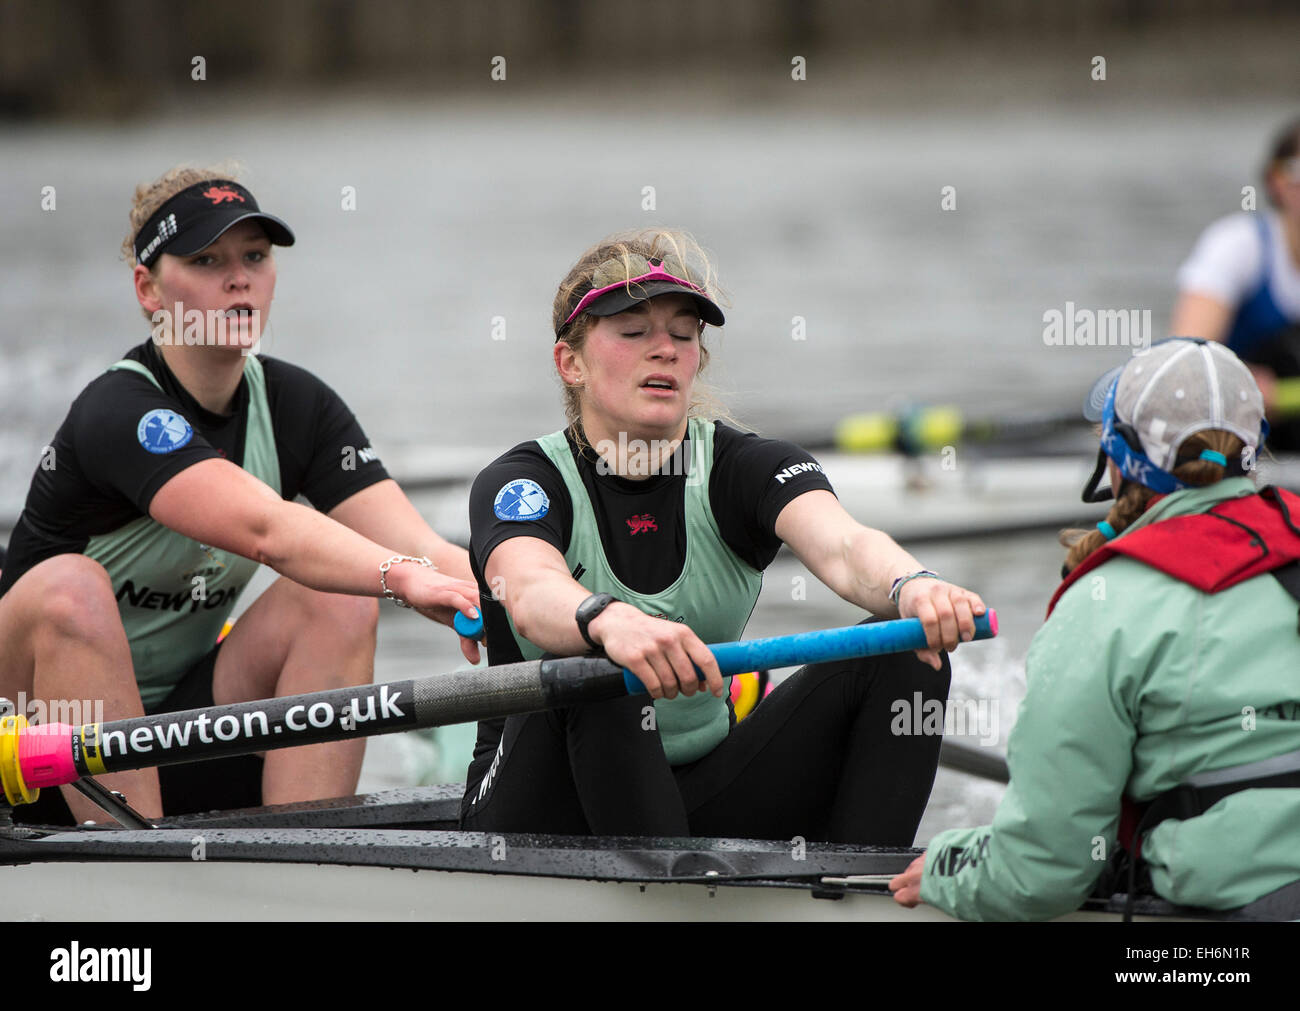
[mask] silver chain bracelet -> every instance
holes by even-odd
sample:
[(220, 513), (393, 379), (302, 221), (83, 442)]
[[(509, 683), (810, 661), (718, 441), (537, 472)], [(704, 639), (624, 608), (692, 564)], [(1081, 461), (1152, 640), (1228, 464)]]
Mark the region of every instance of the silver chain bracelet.
[(428, 557), (416, 557), (400, 555), (394, 555), (380, 565), (380, 584), (383, 597), (393, 601), (398, 607), (409, 608), (413, 606), (396, 596), (394, 592), (387, 586), (386, 577), (392, 566), (405, 562), (411, 562), (426, 567), (437, 568)]

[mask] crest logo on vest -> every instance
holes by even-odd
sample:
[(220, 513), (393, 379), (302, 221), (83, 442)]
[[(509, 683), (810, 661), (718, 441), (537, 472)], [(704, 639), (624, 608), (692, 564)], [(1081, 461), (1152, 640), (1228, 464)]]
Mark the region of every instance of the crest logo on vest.
[(647, 532), (657, 532), (658, 528), (656, 520), (653, 515), (647, 513), (629, 517), (626, 521), (630, 529), (630, 536), (634, 536), (640, 533)]
[(516, 479), (505, 484), (498, 492), (494, 500), (494, 513), (500, 520), (523, 522), (538, 520), (549, 512), (549, 498), (537, 482), (527, 479)]
[(193, 436), (193, 430), (189, 423), (180, 415), (168, 409), (160, 408), (149, 411), (141, 418), (137, 428), (137, 437), (141, 446), (150, 453), (159, 454), (166, 454), (183, 447), (189, 443)]

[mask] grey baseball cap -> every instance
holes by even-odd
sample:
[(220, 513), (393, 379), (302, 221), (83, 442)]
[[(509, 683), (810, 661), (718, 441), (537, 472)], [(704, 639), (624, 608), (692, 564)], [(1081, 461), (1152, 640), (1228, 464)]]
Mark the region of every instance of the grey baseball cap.
[(1159, 468), (1169, 473), (1177, 466), (1178, 450), (1185, 440), (1201, 430), (1214, 429), (1231, 432), (1253, 449), (1258, 449), (1263, 432), (1264, 408), (1261, 394), (1250, 371), (1233, 352), (1221, 343), (1189, 338), (1175, 338), (1153, 344), (1149, 351), (1106, 373), (1095, 382), (1084, 403), (1084, 415), (1089, 421), (1100, 422), (1111, 387), (1115, 387), (1115, 419), (1134, 428), (1147, 458)]

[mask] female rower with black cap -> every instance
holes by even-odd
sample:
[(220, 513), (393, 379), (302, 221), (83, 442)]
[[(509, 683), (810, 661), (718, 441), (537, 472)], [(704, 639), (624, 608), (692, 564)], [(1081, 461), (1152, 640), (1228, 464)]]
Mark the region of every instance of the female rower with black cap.
[[(1174, 338), (1100, 379), (1084, 413), (1102, 423), (1102, 449), (1117, 498), (1106, 519), (1070, 547), (1063, 581), (1026, 658), (1026, 693), (1007, 747), (1011, 782), (990, 827), (944, 831), (891, 887), (903, 906), (925, 901), (965, 919), (1045, 919), (1077, 909), (1102, 875), (1117, 839), (1147, 865), (1155, 893), (1174, 904), (1228, 910), (1264, 901), (1246, 913), (1293, 920), (1300, 912), (1300, 641), (1297, 631), (1300, 497), (1272, 487), (1257, 491), (1247, 474), (1267, 432), (1261, 394), (1246, 366), (1222, 344)], [(1131, 896), (1135, 877), (1115, 883)], [(1092, 502), (1099, 474), (1084, 495)]]
[[(938, 579), (884, 534), (857, 524), (840, 506), (817, 462), (798, 446), (745, 433), (703, 416), (696, 378), (709, 357), (701, 339), (706, 325), (722, 326), (707, 259), (688, 235), (655, 231), (610, 237), (589, 250), (567, 274), (553, 303), (554, 363), (565, 389), (567, 428), (511, 450), (480, 473), (471, 494), (472, 561), (483, 597), (489, 656), (494, 664), (597, 649), (635, 673), (655, 701), (639, 697), (481, 724), (461, 812), (467, 829), (609, 835), (734, 836), (910, 845), (926, 804), (937, 765), (940, 737), (891, 734), (898, 699), (946, 700), (950, 669), (941, 653), (970, 638), (983, 605), (977, 595)], [(762, 576), (783, 542), (840, 596), (881, 616), (919, 616), (932, 648), (917, 654), (806, 667), (781, 684), (743, 723), (734, 724), (724, 699), (724, 682), (705, 643), (739, 639), (757, 598)]]
[[(378, 596), (387, 596), (447, 625), (456, 611), (477, 616), (466, 552), (438, 537), (387, 475), (357, 421), (338, 395), (313, 375), (283, 361), (252, 354), (271, 306), (277, 274), (271, 245), (292, 246), (295, 237), (283, 221), (261, 211), (248, 188), (218, 172), (178, 168), (136, 192), (128, 241), (136, 299), (154, 324), (152, 338), (133, 348), (78, 396), (36, 473), (0, 575), (0, 693), (11, 699), (103, 700), (103, 718), (116, 719), (372, 682)], [(102, 777), (145, 815), (339, 796), (354, 792), (365, 744), (360, 740), (275, 751), (256, 757), (162, 768), (146, 770)], [(218, 634), (259, 561), (282, 575), (245, 613), (217, 648)], [(70, 791), (66, 797), (79, 818), (103, 816)], [(477, 644), (461, 639), (466, 658), (477, 661)], [(293, 502), (301, 493), (315, 509)]]

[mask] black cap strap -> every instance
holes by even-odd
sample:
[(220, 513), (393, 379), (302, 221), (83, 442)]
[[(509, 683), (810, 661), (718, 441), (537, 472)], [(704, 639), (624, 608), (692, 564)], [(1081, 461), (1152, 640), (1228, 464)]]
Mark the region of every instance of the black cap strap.
[(1098, 486), (1105, 470), (1108, 459), (1103, 449), (1099, 449), (1096, 466), (1081, 496), (1083, 502), (1091, 504), (1108, 501), (1114, 498), (1114, 490), (1108, 487), (1098, 491)]

